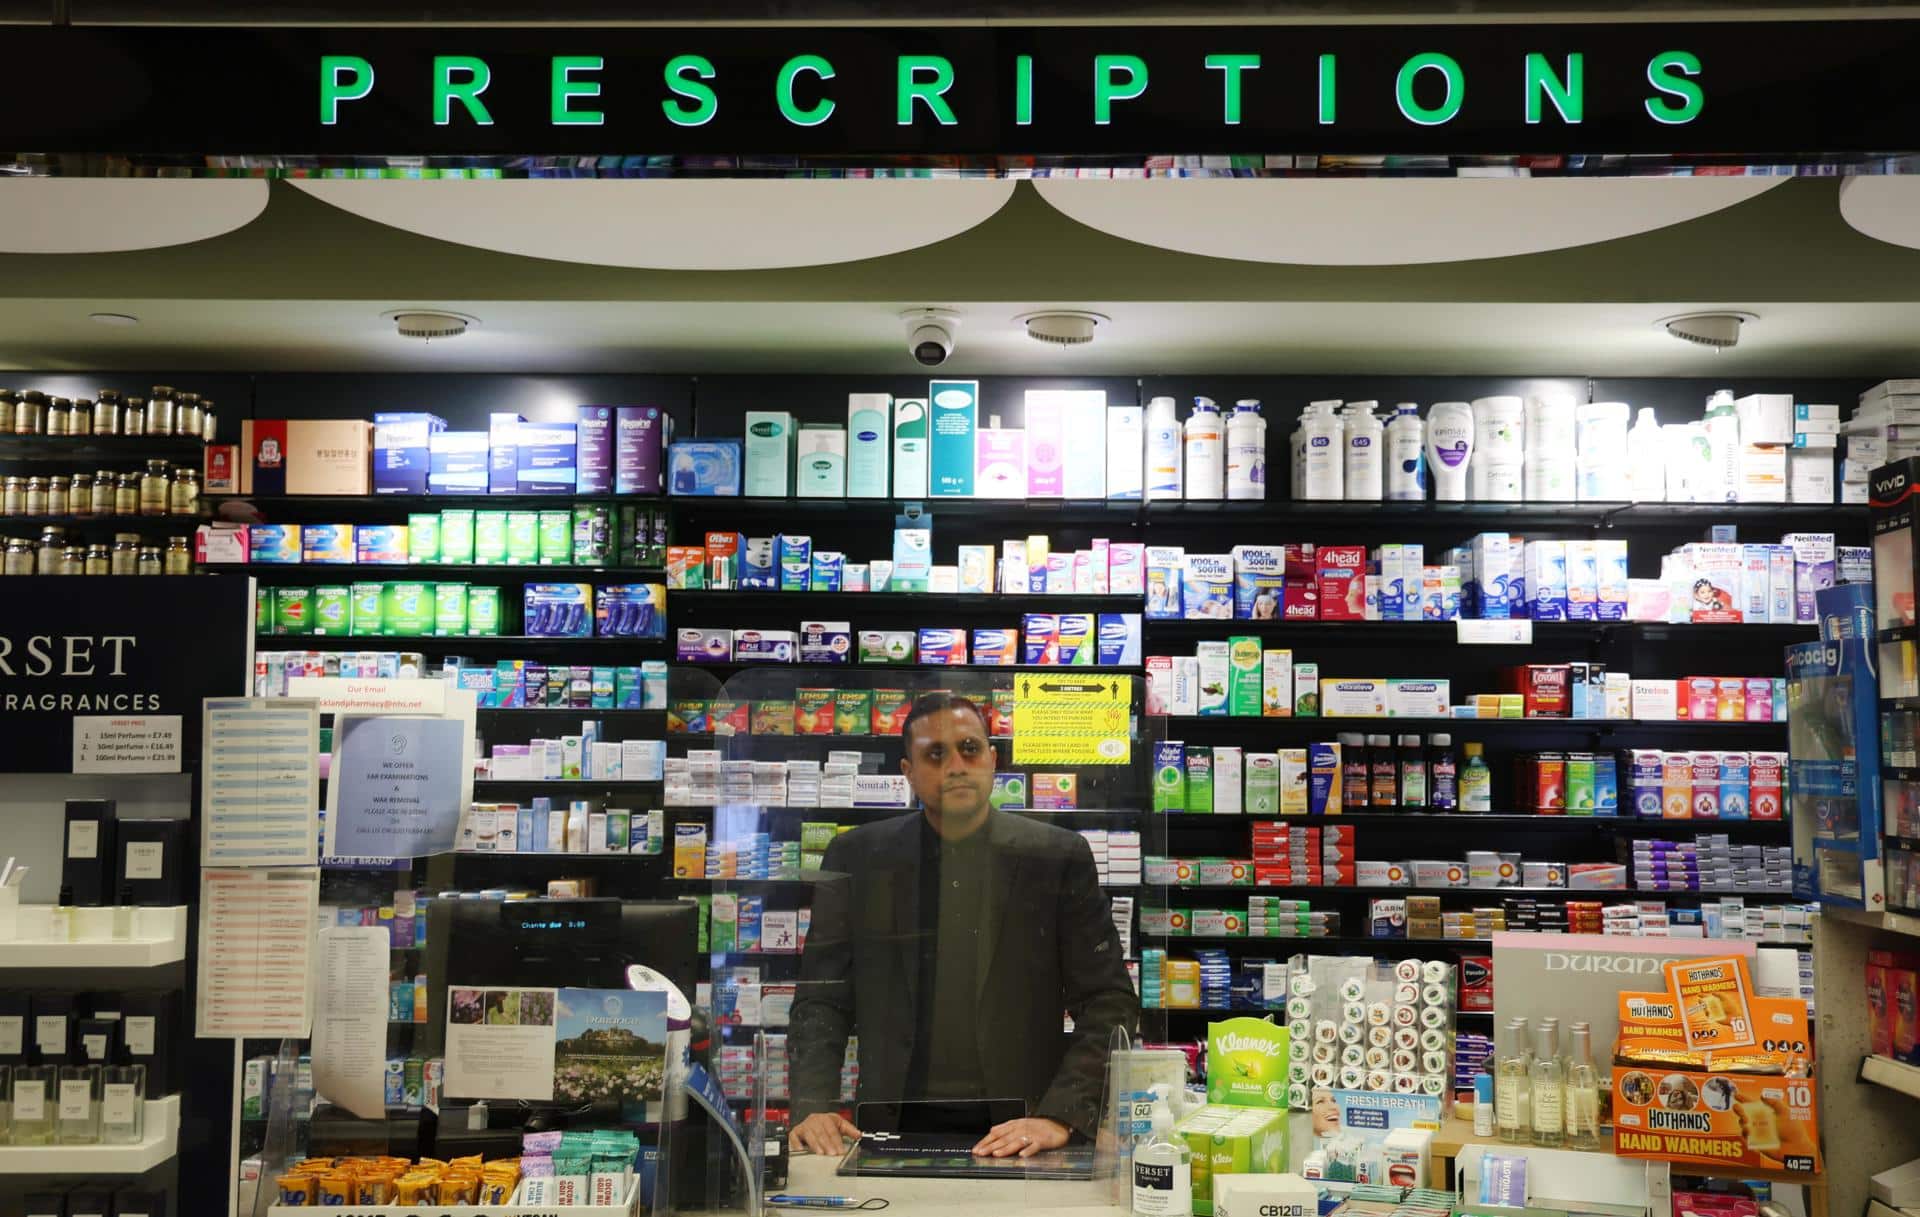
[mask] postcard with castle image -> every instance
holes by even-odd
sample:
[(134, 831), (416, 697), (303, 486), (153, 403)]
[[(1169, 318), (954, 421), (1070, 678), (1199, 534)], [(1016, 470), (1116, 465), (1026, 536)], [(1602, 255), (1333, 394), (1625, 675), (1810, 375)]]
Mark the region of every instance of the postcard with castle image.
[(557, 1101), (647, 1102), (661, 1099), (666, 1062), (667, 1027), (665, 993), (561, 987), (558, 993), (553, 1097)]

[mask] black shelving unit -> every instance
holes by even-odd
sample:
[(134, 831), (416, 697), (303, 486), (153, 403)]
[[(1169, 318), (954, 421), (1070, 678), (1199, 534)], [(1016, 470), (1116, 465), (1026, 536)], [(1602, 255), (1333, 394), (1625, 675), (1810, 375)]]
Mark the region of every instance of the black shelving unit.
[(206, 445), (200, 438), (168, 435), (136, 436), (114, 435), (56, 436), (0, 434), (0, 463), (13, 461), (28, 462), (140, 461), (161, 459), (201, 466)]
[(300, 584), (370, 581), (392, 582), (397, 581), (523, 582), (588, 581), (613, 577), (637, 581), (657, 581), (665, 577), (662, 568), (605, 564), (496, 564), (310, 563), (203, 563), (202, 569), (211, 573), (249, 574), (265, 582)]

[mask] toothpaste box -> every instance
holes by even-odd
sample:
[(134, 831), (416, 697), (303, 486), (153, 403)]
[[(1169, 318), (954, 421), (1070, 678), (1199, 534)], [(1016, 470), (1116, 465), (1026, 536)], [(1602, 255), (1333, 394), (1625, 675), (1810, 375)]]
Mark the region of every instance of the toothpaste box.
[(1142, 543), (1114, 542), (1108, 546), (1108, 585), (1112, 595), (1142, 595), (1145, 590), (1145, 547)]
[(1568, 598), (1567, 543), (1556, 541), (1535, 541), (1525, 544), (1525, 585), (1530, 597), (1531, 615), (1534, 620), (1551, 621), (1567, 620)]
[(1191, 619), (1231, 619), (1234, 615), (1234, 557), (1230, 554), (1201, 554), (1187, 553), (1184, 557), (1181, 585), (1182, 616)]
[(1628, 595), (1628, 550), (1626, 540), (1599, 540), (1594, 542), (1597, 594), (1595, 614), (1597, 619), (1610, 621), (1625, 620)]
[(966, 631), (958, 629), (934, 628), (923, 628), (917, 631), (916, 646), (917, 662), (926, 665), (963, 666), (968, 663)]
[(1021, 662), (1021, 632), (1015, 629), (977, 628), (972, 631), (972, 664), (983, 666), (1012, 666)]
[(1789, 533), (1782, 537), (1782, 543), (1790, 549), (1794, 559), (1795, 621), (1814, 622), (1818, 619), (1813, 597), (1817, 591), (1834, 586), (1836, 571), (1836, 551), (1834, 533)]
[(1230, 644), (1225, 641), (1209, 641), (1196, 642), (1195, 649), (1199, 675), (1197, 714), (1201, 716), (1224, 716), (1228, 714), (1231, 673)]
[(1468, 545), (1467, 575), (1462, 586), (1463, 613), (1470, 617), (1484, 619), (1504, 619), (1509, 617), (1508, 583), (1511, 563), (1508, 534), (1502, 533), (1481, 533), (1472, 538)]
[(1182, 578), (1184, 567), (1184, 551), (1177, 547), (1146, 547), (1144, 554), (1145, 570), (1145, 598), (1144, 615), (1148, 618), (1177, 618), (1182, 616), (1183, 600)]
[(1058, 614), (1030, 613), (1024, 615), (1022, 628), (1023, 644), (1020, 662), (1032, 665), (1060, 664), (1060, 619)]
[(1234, 617), (1242, 619), (1278, 619), (1284, 593), (1285, 575), (1285, 549), (1281, 546), (1239, 545), (1231, 550), (1234, 578)]
[(1315, 546), (1305, 543), (1290, 543), (1285, 546), (1285, 583), (1281, 615), (1285, 620), (1314, 620), (1319, 616), (1317, 556)]
[(1141, 664), (1142, 638), (1141, 614), (1136, 613), (1098, 614), (1097, 625), (1098, 636), (1096, 662), (1104, 666), (1128, 666)]
[(1597, 612), (1598, 582), (1594, 542), (1590, 540), (1572, 540), (1565, 542), (1566, 556), (1567, 620), (1594, 620)]
[(1328, 678), (1320, 680), (1320, 709), (1323, 716), (1336, 718), (1359, 717), (1387, 717), (1387, 683), (1386, 679), (1346, 678)]
[(1365, 601), (1367, 552), (1363, 545), (1322, 545), (1316, 551), (1319, 615), (1321, 620), (1363, 620), (1365, 616)]
[(852, 660), (854, 645), (853, 632), (850, 623), (831, 621), (811, 621), (800, 624), (798, 646), (799, 662), (811, 664), (849, 664)]
[(1261, 715), (1268, 717), (1292, 717), (1294, 704), (1292, 653), (1290, 649), (1271, 649), (1262, 651), (1262, 694)]

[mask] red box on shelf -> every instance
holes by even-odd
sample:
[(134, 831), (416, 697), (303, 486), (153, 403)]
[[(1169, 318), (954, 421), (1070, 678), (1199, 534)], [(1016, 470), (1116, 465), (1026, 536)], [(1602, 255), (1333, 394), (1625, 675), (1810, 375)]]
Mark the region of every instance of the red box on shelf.
[(1568, 718), (1571, 711), (1571, 667), (1567, 664), (1528, 664), (1503, 669), (1506, 691), (1522, 694), (1525, 699), (1524, 716)]
[(1319, 618), (1318, 574), (1315, 545), (1303, 543), (1291, 543), (1284, 546), (1282, 618), (1290, 620), (1312, 620)]

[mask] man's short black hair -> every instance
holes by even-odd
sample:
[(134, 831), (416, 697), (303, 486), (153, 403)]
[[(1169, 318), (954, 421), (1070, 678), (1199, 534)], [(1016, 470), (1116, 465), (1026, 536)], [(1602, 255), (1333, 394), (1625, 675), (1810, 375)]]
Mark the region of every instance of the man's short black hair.
[(944, 691), (925, 694), (916, 698), (901, 728), (902, 750), (903, 758), (910, 759), (910, 740), (915, 723), (927, 717), (954, 709), (961, 709), (973, 713), (979, 720), (983, 733), (991, 737), (991, 728), (985, 712), (978, 703), (964, 696)]

